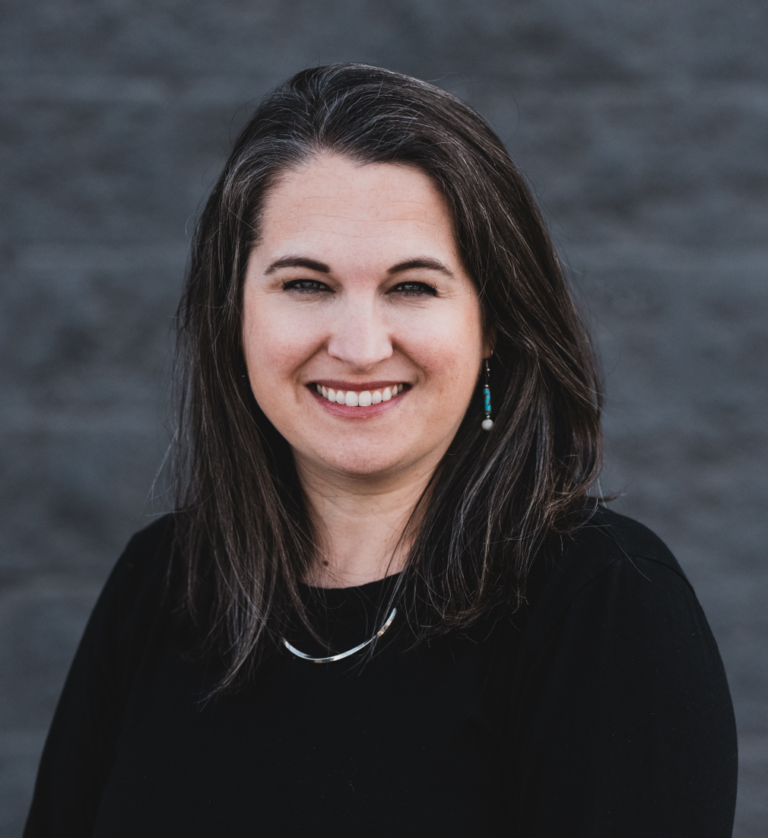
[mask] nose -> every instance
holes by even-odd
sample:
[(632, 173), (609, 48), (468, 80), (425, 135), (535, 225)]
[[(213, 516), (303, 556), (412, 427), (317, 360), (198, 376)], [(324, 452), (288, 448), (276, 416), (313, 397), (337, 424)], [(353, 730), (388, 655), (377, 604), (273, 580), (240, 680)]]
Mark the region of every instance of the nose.
[(327, 346), (328, 355), (342, 361), (352, 370), (359, 372), (369, 371), (382, 361), (392, 356), (393, 350), (390, 328), (385, 322), (375, 300), (362, 295), (347, 300), (345, 305), (340, 308), (333, 322)]

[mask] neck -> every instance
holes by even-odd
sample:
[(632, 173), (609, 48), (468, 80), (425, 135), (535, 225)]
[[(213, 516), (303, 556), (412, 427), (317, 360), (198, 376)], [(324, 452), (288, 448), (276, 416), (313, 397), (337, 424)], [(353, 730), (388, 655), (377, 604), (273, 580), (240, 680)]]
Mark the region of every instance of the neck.
[(320, 587), (352, 587), (378, 580), (402, 570), (418, 528), (418, 521), (410, 520), (416, 505), (429, 483), (434, 467), (425, 465), (412, 471), (408, 475), (376, 480), (327, 473), (297, 459), (297, 469), (306, 495), (318, 538), (318, 553), (313, 569), (306, 580), (309, 584)]

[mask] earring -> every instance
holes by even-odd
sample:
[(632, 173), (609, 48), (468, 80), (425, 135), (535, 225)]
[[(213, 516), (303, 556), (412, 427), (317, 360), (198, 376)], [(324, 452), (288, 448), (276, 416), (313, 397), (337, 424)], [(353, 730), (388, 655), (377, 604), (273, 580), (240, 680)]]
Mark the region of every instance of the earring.
[(490, 384), (489, 380), (490, 376), (489, 364), (487, 359), (485, 359), (485, 379), (483, 391), (484, 403), (484, 409), (485, 417), (481, 425), (482, 429), (489, 432), (493, 426), (493, 422), (490, 417), (491, 415), (491, 397)]

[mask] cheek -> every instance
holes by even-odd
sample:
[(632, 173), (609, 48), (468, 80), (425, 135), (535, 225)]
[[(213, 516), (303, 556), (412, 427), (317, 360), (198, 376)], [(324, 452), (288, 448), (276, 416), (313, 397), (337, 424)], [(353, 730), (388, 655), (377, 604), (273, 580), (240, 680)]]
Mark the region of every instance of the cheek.
[(290, 324), (282, 322), (278, 318), (251, 316), (246, 319), (243, 331), (243, 347), (250, 378), (257, 400), (267, 385), (273, 394), (283, 385), (289, 384), (300, 367), (313, 353), (315, 345), (314, 337), (305, 324), (303, 328), (292, 328)]
[(439, 322), (421, 325), (427, 327), (412, 331), (408, 351), (440, 391), (464, 402), (471, 397), (480, 371), (483, 352), (483, 338), (479, 317), (452, 317)]

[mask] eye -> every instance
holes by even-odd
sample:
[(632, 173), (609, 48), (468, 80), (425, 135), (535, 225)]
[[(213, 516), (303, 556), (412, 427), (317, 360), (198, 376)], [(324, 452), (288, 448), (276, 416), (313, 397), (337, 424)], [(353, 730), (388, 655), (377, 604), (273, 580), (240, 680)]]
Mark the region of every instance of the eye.
[(398, 284), (391, 289), (390, 293), (397, 293), (403, 296), (413, 297), (430, 296), (437, 296), (437, 291), (433, 286), (420, 282), (404, 282)]
[(300, 293), (306, 293), (310, 294), (328, 291), (328, 286), (321, 282), (316, 280), (304, 279), (288, 281), (283, 284), (283, 290), (288, 291), (296, 291)]

